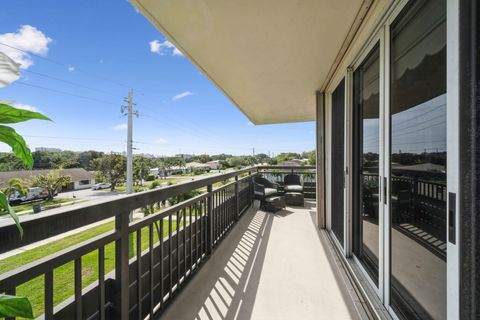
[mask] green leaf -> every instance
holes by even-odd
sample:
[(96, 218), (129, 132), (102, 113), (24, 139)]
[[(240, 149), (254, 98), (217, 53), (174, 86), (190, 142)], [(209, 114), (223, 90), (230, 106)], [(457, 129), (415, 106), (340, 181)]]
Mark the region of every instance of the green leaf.
[(30, 120), (34, 119), (47, 120), (51, 121), (52, 120), (40, 113), (22, 109), (18, 109), (8, 105), (4, 104), (0, 104), (0, 123), (6, 124), (7, 123), (16, 123)]
[(0, 317), (14, 317), (33, 318), (33, 313), (31, 304), (28, 298), (8, 295), (0, 295)]
[(9, 204), (9, 202), (6, 196), (3, 192), (0, 192), (0, 209), (2, 209), (7, 212), (8, 212), (11, 217), (15, 222), (20, 233), (21, 238), (23, 238), (23, 229), (20, 224), (19, 218)]
[(27, 146), (25, 141), (22, 136), (17, 133), (14, 129), (7, 126), (0, 125), (0, 141), (5, 143), (9, 145), (12, 149), (16, 156), (20, 158), (24, 164), (26, 166), (31, 169), (33, 165), (33, 159), (30, 150)]

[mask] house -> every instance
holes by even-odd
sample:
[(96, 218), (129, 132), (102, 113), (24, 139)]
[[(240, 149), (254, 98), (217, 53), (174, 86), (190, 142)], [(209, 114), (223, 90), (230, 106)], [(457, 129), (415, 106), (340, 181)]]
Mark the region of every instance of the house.
[(206, 161), (206, 166), (207, 164), (210, 168), (210, 169), (214, 170), (218, 170), (222, 168), (222, 164), (221, 164), (220, 160), (215, 160), (207, 162)]
[(308, 159), (293, 159), (292, 160), (284, 161), (277, 164), (280, 166), (299, 166), (308, 164)]
[(71, 176), (71, 181), (69, 185), (61, 189), (61, 191), (66, 191), (86, 189), (91, 188), (95, 183), (95, 176), (93, 173), (89, 172), (82, 168), (72, 168), (68, 169), (51, 170), (49, 169), (43, 170), (30, 170), (10, 171), (0, 172), (0, 188), (6, 186), (9, 180), (13, 178), (18, 178), (23, 180), (27, 180), (31, 179), (34, 175), (46, 175), (52, 171), (58, 171), (60, 175), (66, 175)]
[(171, 166), (173, 167), (155, 168), (150, 169), (150, 174), (152, 174), (156, 176), (157, 177), (164, 177), (179, 174), (183, 174), (187, 173), (187, 171), (186, 167), (182, 166)]
[(211, 166), (205, 163), (193, 162), (188, 162), (190, 163), (186, 163), (185, 168), (186, 166), (187, 171), (192, 172), (198, 172), (198, 171), (202, 172), (206, 172), (210, 171), (211, 167)]

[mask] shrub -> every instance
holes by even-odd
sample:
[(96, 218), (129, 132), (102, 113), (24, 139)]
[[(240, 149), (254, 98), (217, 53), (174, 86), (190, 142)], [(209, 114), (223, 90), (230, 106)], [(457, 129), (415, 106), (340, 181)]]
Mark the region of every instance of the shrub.
[(170, 204), (173, 205), (174, 205), (192, 198), (196, 196), (201, 194), (202, 192), (198, 190), (194, 190), (187, 192), (173, 197), (169, 199)]
[(151, 174), (146, 177), (146, 181), (154, 181), (155, 179), (155, 175)]

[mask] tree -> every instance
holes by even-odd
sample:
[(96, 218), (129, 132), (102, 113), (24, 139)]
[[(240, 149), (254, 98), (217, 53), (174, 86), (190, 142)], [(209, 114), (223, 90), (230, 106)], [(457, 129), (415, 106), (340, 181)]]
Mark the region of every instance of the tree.
[(140, 181), (140, 185), (143, 185), (143, 180), (146, 180), (150, 173), (150, 166), (147, 159), (143, 157), (136, 157), (133, 162), (133, 178), (135, 182)]
[(302, 153), (302, 158), (304, 159), (308, 159), (308, 164), (311, 165), (315, 165), (316, 163), (316, 153), (314, 149), (313, 151), (305, 152)]
[(7, 171), (22, 170), (27, 169), (25, 165), (23, 164), (22, 160), (18, 158), (15, 154), (8, 152), (4, 152), (6, 153), (0, 153), (0, 171)]
[(92, 161), (93, 166), (98, 172), (101, 178), (111, 184), (111, 191), (114, 191), (118, 183), (125, 180), (126, 174), (126, 163), (127, 165), (126, 157), (119, 154), (112, 153), (100, 158), (97, 158)]
[(95, 169), (93, 165), (92, 160), (103, 157), (105, 153), (91, 150), (90, 151), (86, 151), (79, 153), (78, 159), (79, 158), (78, 162), (80, 163), (81, 167), (89, 171), (91, 171)]
[(2, 189), (2, 192), (7, 196), (5, 197), (9, 198), (17, 193), (23, 196), (27, 194), (28, 190), (23, 180), (16, 178), (12, 178), (8, 180), (8, 183), (6, 187)]
[(287, 152), (289, 153), (280, 153), (276, 158), (277, 162), (280, 163), (285, 161), (289, 161), (294, 159), (298, 159), (301, 157), (300, 154), (296, 153)]
[(232, 156), (234, 157), (227, 158), (226, 161), (227, 162), (229, 167), (239, 167), (243, 165), (242, 159), (241, 158), (237, 156)]
[(81, 167), (80, 163), (76, 161), (68, 160), (60, 165), (60, 168), (64, 169), (75, 168), (81, 168)]
[(205, 163), (210, 161), (211, 160), (210, 156), (209, 156), (205, 154), (201, 155), (198, 156), (198, 161), (201, 163)]
[(250, 166), (252, 166), (256, 164), (257, 163), (257, 159), (253, 156), (245, 156), (242, 160), (243, 165)]
[(260, 154), (256, 154), (255, 157), (258, 160), (255, 162), (260, 163), (267, 163), (270, 159), (268, 155), (263, 153), (258, 153)]
[(52, 171), (45, 175), (36, 175), (31, 178), (31, 185), (34, 187), (38, 187), (46, 189), (48, 192), (48, 200), (52, 200), (59, 189), (67, 185), (71, 182), (71, 176), (67, 175), (62, 175), (57, 171)]

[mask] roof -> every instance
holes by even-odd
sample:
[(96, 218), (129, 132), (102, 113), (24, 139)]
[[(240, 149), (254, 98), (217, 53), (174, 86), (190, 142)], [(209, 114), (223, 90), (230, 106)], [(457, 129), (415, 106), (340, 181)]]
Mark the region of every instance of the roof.
[(246, 3), (242, 1), (209, 0), (187, 1), (129, 0), (180, 52), (194, 64), (255, 124), (295, 122), (315, 120), (316, 92), (324, 90), (331, 80), (339, 65), (350, 55), (350, 47), (358, 51), (362, 47), (378, 19), (383, 15), (385, 7), (393, 1), (379, 0), (307, 0), (299, 1), (277, 0), (259, 0)]
[(9, 179), (14, 178), (25, 179), (29, 179), (36, 175), (45, 175), (52, 171), (59, 171), (60, 175), (68, 175), (72, 177), (72, 181), (89, 180), (95, 179), (95, 175), (93, 173), (89, 172), (82, 168), (72, 168), (70, 169), (61, 169), (57, 170), (53, 169), (39, 170), (28, 170), (12, 171), (8, 171), (0, 172), (0, 186), (5, 185)]
[(210, 166), (208, 164), (204, 163), (194, 162), (190, 162), (185, 165), (187, 169), (188, 168), (209, 168)]

